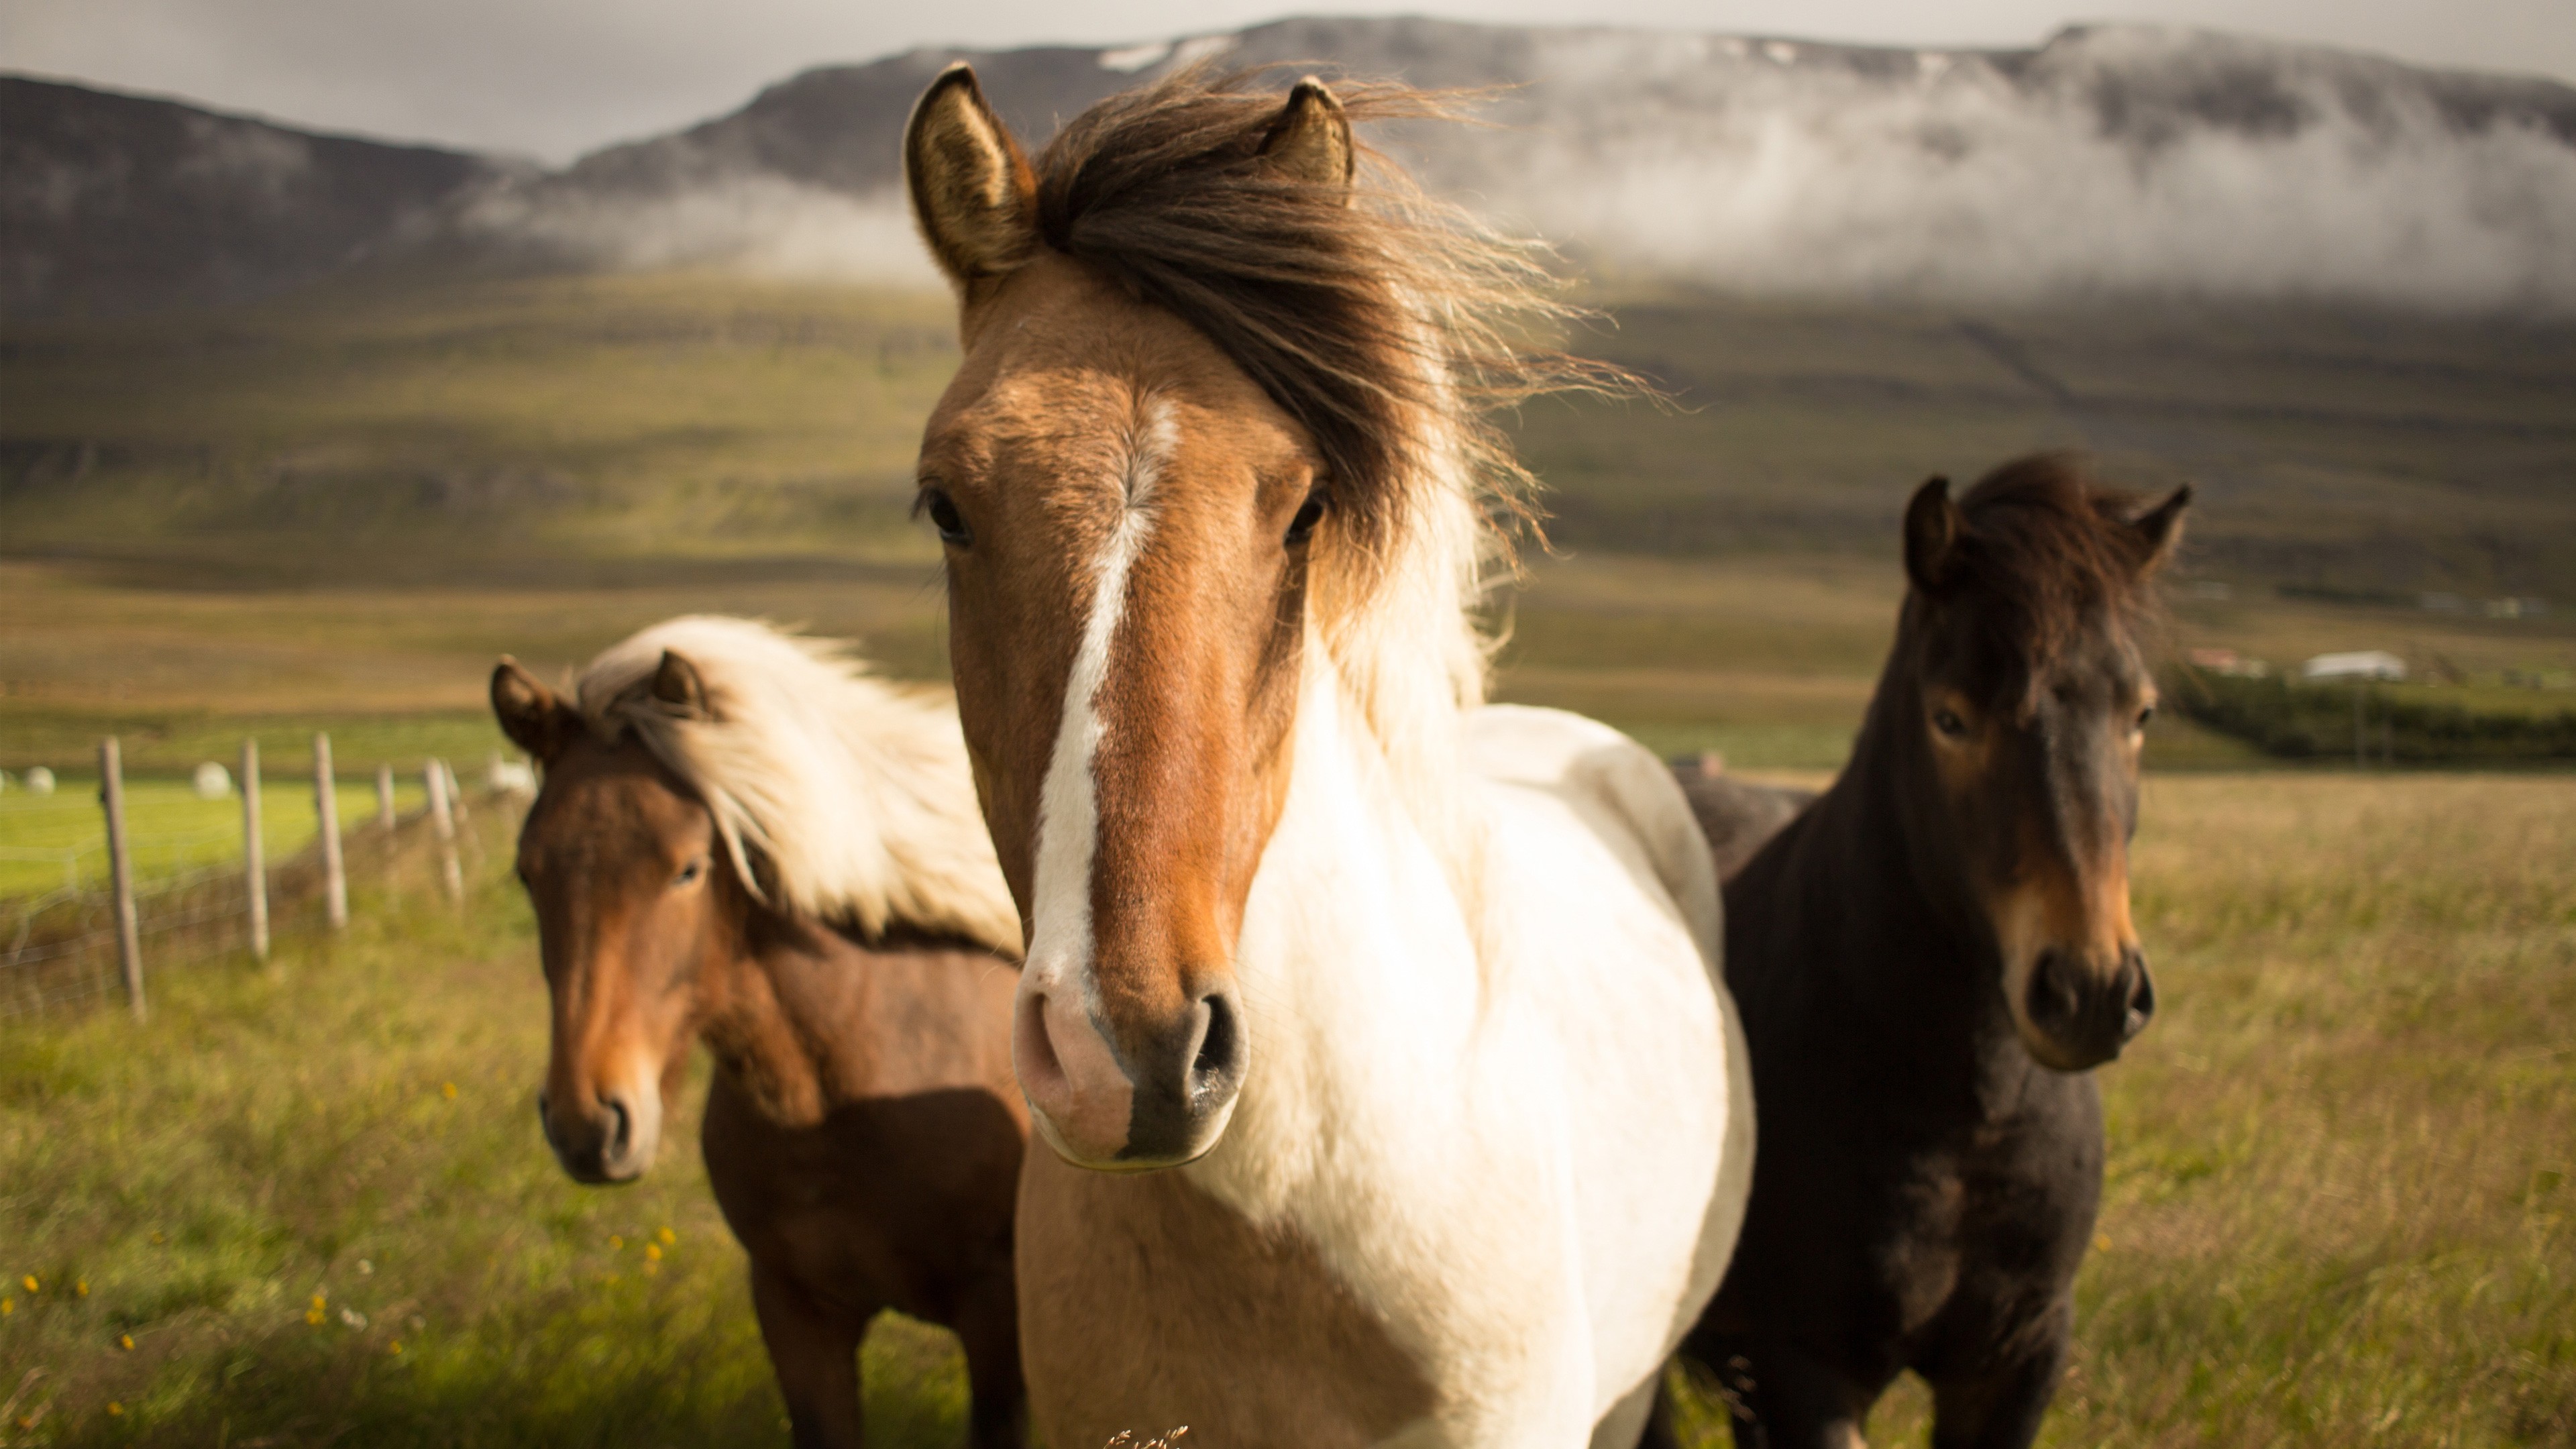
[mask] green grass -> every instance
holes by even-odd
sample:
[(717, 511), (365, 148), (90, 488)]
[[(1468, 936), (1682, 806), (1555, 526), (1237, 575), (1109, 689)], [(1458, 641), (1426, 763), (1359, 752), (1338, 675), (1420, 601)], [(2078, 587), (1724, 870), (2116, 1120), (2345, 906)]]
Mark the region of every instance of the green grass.
[[(684, 1108), (661, 1167), (630, 1190), (582, 1190), (555, 1169), (527, 1110), (543, 1063), (545, 1003), (527, 911), (498, 868), (504, 823), (494, 815), (468, 909), (361, 892), (351, 933), (326, 943), (298, 924), (266, 973), (233, 958), (157, 972), (147, 1027), (109, 1011), (0, 1031), (0, 1397), (27, 1385), (0, 1425), (0, 1444), (668, 1445), (785, 1442), (734, 1248), (709, 1201)], [(2151, 779), (2136, 856), (2138, 913), (2165, 1003), (2154, 1028), (2103, 1078), (2112, 1146), (2102, 1236), (2080, 1279), (2076, 1366), (2042, 1442), (2056, 1446), (2554, 1444), (2576, 1429), (2576, 897), (2576, 780), (2275, 774)], [(888, 1319), (868, 1351), (871, 1421), (892, 1445), (947, 1445), (962, 1435), (962, 1369), (943, 1333)], [(1909, 1382), (1881, 1408), (1872, 1443), (1922, 1442), (1926, 1396)], [(650, 1262), (643, 1247), (667, 1226), (677, 1240)]]
[[(635, 1188), (578, 1188), (554, 1166), (528, 1109), (544, 1065), (546, 1002), (523, 898), (493, 867), (462, 911), (362, 892), (342, 940), (290, 933), (266, 972), (231, 958), (156, 972), (152, 1022), (139, 1028), (114, 1011), (0, 1031), (0, 1401), (0, 1444), (659, 1445), (786, 1442), (781, 1411), (751, 1317), (741, 1258), (715, 1211), (694, 1151), (695, 1106), (681, 1108), (665, 1162)], [(892, 1445), (950, 1445), (963, 1434), (962, 1362), (944, 1333), (888, 1318), (870, 1338), (871, 1425)], [(495, 820), (485, 854), (505, 854)]]
[[(106, 830), (95, 777), (63, 776), (56, 794), (41, 798), (16, 790), (0, 797), (0, 899), (70, 886), (100, 887), (107, 875)], [(137, 888), (194, 868), (240, 859), (243, 854), (242, 802), (238, 792), (216, 800), (200, 799), (188, 783), (129, 779), (126, 784), (127, 827)], [(277, 784), (272, 776), (261, 792), (263, 848), (266, 860), (282, 862), (318, 836), (319, 819), (312, 787)], [(334, 795), (344, 835), (372, 829), (379, 809), (374, 787), (342, 782)], [(414, 777), (397, 783), (395, 798), (398, 814), (420, 809), (426, 788)], [(42, 852), (69, 856), (68, 860), (27, 858)]]

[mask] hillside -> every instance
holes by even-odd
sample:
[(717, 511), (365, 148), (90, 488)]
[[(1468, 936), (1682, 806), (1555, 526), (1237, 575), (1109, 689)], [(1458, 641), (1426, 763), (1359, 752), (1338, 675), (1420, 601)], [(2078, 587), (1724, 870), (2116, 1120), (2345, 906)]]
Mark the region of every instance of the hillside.
[[(295, 581), (613, 576), (695, 559), (691, 567), (796, 572), (928, 555), (907, 514), (919, 424), (956, 361), (948, 300), (920, 292), (660, 274), (330, 287), (266, 307), (195, 316), (0, 328), (0, 555), (123, 559), (193, 576)], [(1574, 344), (1645, 372), (1672, 396), (1670, 408), (1534, 402), (1510, 421), (1550, 489), (1554, 538), (1570, 550), (1700, 556), (1768, 551), (1881, 553), (1907, 489), (1934, 471), (1964, 479), (2032, 447), (2087, 446), (2136, 486), (2200, 485), (2191, 564), (2209, 578), (2402, 595), (2428, 590), (2566, 597), (2575, 572), (2576, 325), (2474, 323), (2400, 314), (2275, 307), (1940, 308), (1753, 301), (1670, 291), (1611, 299), (1609, 319)]]
[(0, 74), (0, 317), (132, 313), (169, 307), (247, 301), (295, 288), (422, 241), (435, 231), (441, 206), (512, 173), (509, 163), (449, 150), (320, 135), (179, 103)]

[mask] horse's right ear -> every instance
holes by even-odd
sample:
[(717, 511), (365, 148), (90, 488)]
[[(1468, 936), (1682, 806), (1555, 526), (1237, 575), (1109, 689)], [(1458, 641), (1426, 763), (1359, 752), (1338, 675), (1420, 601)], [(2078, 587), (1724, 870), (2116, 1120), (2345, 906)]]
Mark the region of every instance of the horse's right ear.
[(504, 655), (491, 676), (490, 697), (495, 716), (505, 734), (541, 764), (550, 762), (568, 745), (582, 725), (578, 714), (511, 657)]
[(1918, 489), (1909, 503), (1904, 524), (1904, 556), (1906, 571), (1915, 588), (1927, 595), (1939, 594), (1950, 580), (1959, 530), (1959, 513), (1949, 494), (1947, 477), (1934, 476)]
[(1011, 274), (1037, 251), (1036, 182), (1028, 161), (983, 96), (971, 66), (958, 61), (936, 78), (915, 105), (903, 139), (906, 181), (917, 226), (942, 271), (970, 302), (979, 286)]

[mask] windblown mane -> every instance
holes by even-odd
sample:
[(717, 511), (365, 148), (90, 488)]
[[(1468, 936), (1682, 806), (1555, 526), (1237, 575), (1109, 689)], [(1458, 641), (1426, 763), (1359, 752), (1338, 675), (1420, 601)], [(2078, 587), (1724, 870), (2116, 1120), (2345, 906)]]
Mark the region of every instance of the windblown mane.
[[(580, 674), (578, 706), (593, 730), (609, 738), (627, 730), (703, 799), (742, 882), (771, 903), (853, 926), (872, 938), (899, 924), (930, 934), (962, 936), (1017, 958), (1024, 945), (1019, 917), (993, 854), (953, 713), (877, 680), (833, 642), (790, 636), (753, 620), (687, 615), (652, 626), (603, 652)], [(704, 687), (708, 718), (687, 717), (655, 699), (649, 688), (666, 650), (694, 665)]]
[[(1583, 314), (1560, 300), (1544, 245), (1504, 238), (1462, 210), (1426, 198), (1388, 158), (1361, 146), (1355, 187), (1297, 179), (1261, 158), (1281, 105), (1261, 73), (1197, 65), (1094, 106), (1066, 125), (1036, 160), (1039, 233), (1048, 246), (1093, 264), (1207, 335), (1310, 432), (1327, 468), (1335, 524), (1318, 538), (1313, 598), (1336, 667), (1392, 761), (1397, 786), (1421, 796), (1415, 814), (1436, 828), (1454, 763), (1456, 714), (1483, 702), (1489, 643), (1474, 620), (1488, 562), (1509, 556), (1513, 532), (1534, 521), (1531, 478), (1485, 413), (1536, 394), (1565, 389), (1624, 392), (1636, 384), (1617, 369), (1521, 344)], [(1352, 122), (1455, 118), (1459, 97), (1389, 83), (1337, 80), (1332, 90)]]
[(1953, 564), (1959, 586), (1978, 595), (1997, 644), (2035, 669), (2043, 667), (2073, 640), (2104, 623), (2133, 633), (2154, 622), (2156, 595), (2142, 574), (2152, 548), (2128, 522), (2141, 508), (2140, 496), (2098, 484), (2080, 454), (2046, 453), (2015, 460), (1991, 471), (1960, 498), (1961, 531)]

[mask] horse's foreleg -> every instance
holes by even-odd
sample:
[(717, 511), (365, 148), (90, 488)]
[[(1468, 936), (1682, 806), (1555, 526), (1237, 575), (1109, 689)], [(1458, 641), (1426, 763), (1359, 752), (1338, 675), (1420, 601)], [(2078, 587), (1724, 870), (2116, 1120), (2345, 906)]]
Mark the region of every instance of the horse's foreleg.
[(787, 1275), (754, 1264), (752, 1276), (753, 1298), (760, 1329), (789, 1414), (795, 1449), (859, 1449), (864, 1443), (857, 1348), (872, 1311), (854, 1317), (818, 1309)]
[(2056, 1392), (2071, 1347), (2073, 1316), (2072, 1299), (2059, 1299), (2044, 1319), (2017, 1337), (2019, 1350), (1971, 1374), (1949, 1375), (1934, 1383), (1934, 1449), (2026, 1449), (2036, 1438), (2045, 1413)]
[(1878, 1391), (1853, 1383), (1846, 1375), (1793, 1349), (1774, 1343), (1758, 1348), (1744, 1343), (1721, 1359), (1720, 1378), (1725, 1384), (1738, 1449), (1866, 1449), (1860, 1428)]
[(1019, 1449), (1026, 1443), (1028, 1427), (1027, 1395), (1020, 1358), (1016, 1290), (1008, 1259), (961, 1304), (953, 1327), (959, 1337), (967, 1363), (970, 1382), (970, 1443), (973, 1449)]

